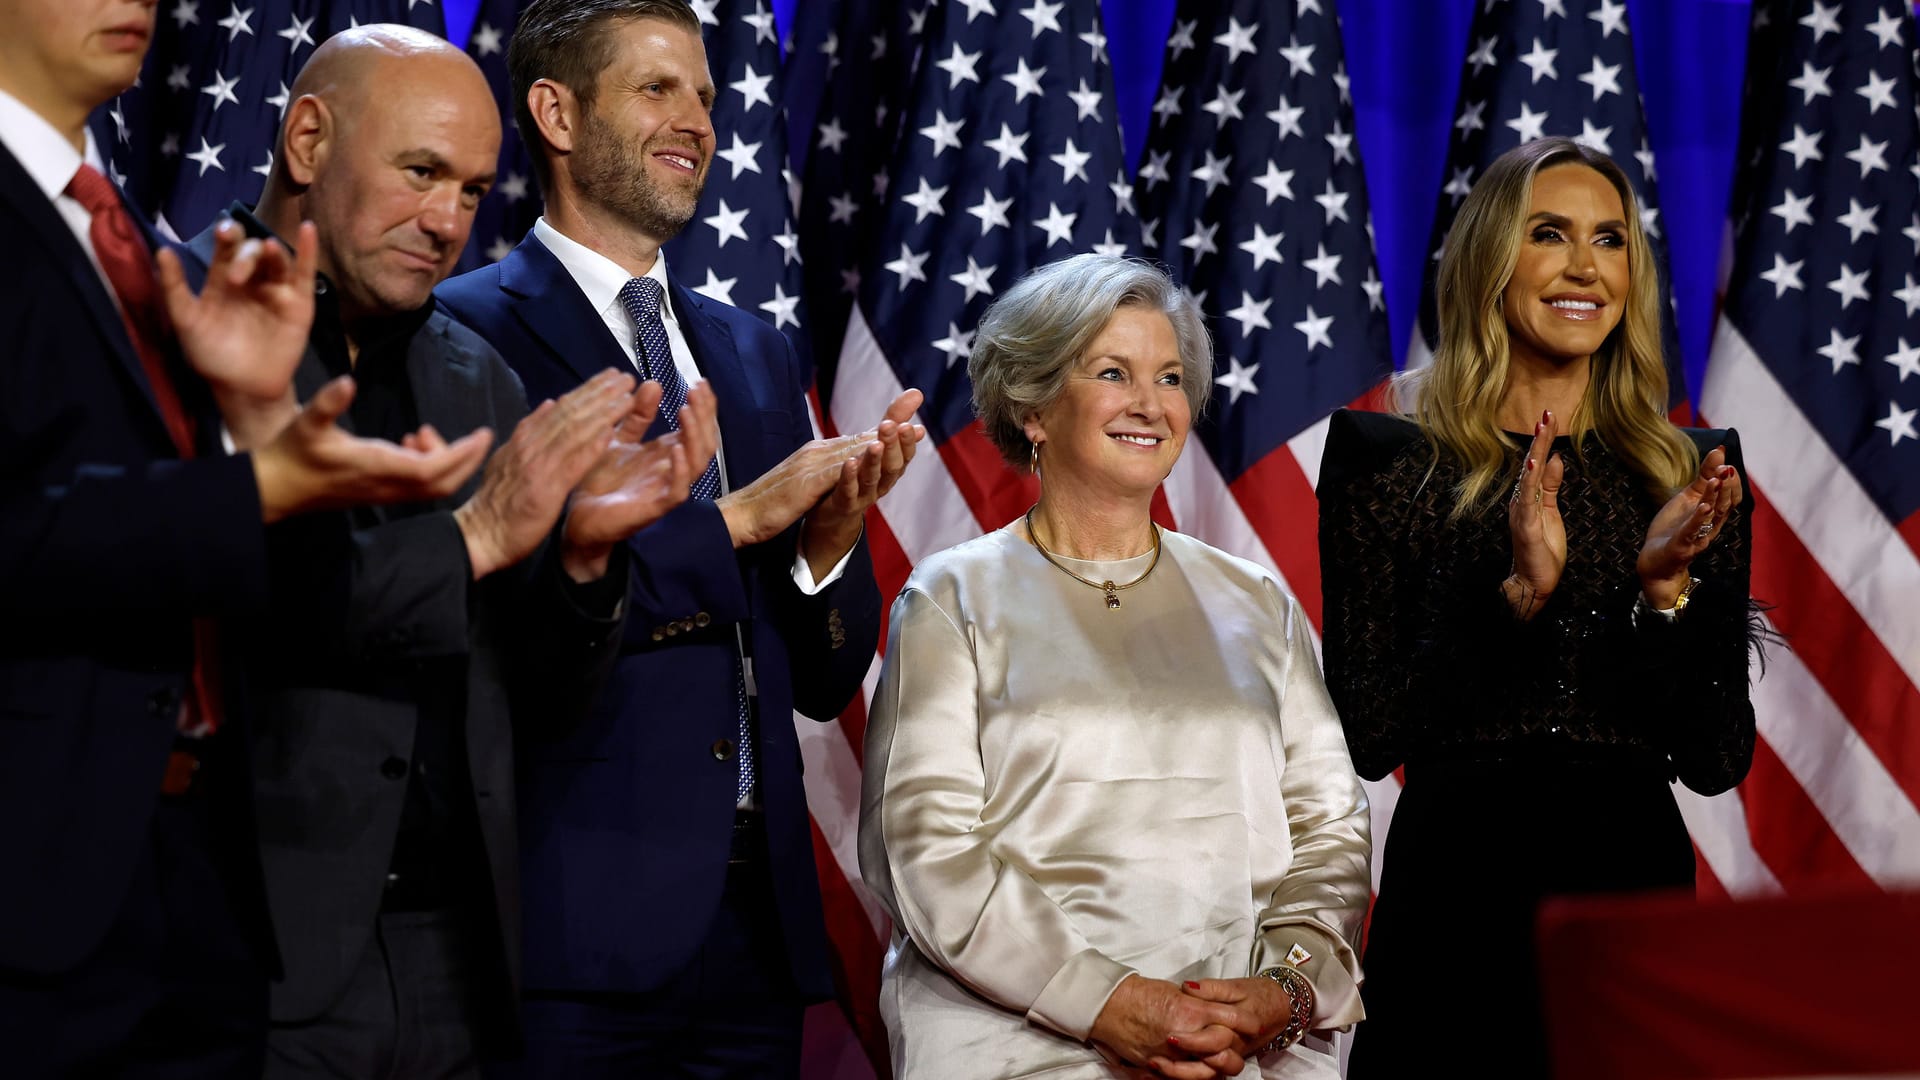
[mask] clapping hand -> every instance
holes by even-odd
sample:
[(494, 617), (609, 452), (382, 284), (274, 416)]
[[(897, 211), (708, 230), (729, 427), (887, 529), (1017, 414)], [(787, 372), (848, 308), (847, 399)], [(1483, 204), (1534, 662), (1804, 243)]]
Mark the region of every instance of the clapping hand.
[(1546, 411), (1536, 426), (1523, 468), (1509, 499), (1508, 514), (1513, 553), (1512, 571), (1501, 587), (1516, 617), (1526, 621), (1539, 611), (1556, 587), (1567, 562), (1567, 538), (1557, 499), (1564, 475), (1564, 464), (1558, 454), (1551, 454), (1554, 428), (1552, 414)]
[(1689, 577), (1691, 562), (1708, 548), (1720, 534), (1730, 514), (1743, 498), (1743, 485), (1737, 470), (1725, 464), (1725, 448), (1717, 447), (1706, 456), (1696, 477), (1656, 512), (1635, 565), (1647, 598), (1657, 609), (1671, 608)]
[(199, 295), (189, 289), (178, 255), (164, 248), (156, 256), (156, 272), (162, 304), (189, 365), (210, 384), (223, 417), (241, 448), (266, 444), (298, 411), (291, 392), (292, 377), (307, 346), (313, 315), (318, 243), (314, 225), (302, 223), (291, 252), (276, 239), (248, 239), (238, 224), (228, 219), (216, 227), (214, 255)]
[(574, 491), (563, 536), (562, 563), (574, 581), (595, 580), (604, 574), (613, 547), (683, 503), (718, 449), (715, 394), (704, 380), (694, 383), (679, 414), (679, 430), (648, 440), (646, 436), (661, 398), (661, 384), (649, 380), (635, 394), (630, 412), (622, 419), (601, 458)]

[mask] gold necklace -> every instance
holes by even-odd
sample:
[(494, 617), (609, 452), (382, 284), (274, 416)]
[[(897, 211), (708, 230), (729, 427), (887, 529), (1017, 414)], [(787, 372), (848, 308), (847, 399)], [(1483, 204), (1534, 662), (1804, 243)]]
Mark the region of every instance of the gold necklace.
[(1156, 568), (1161, 552), (1161, 546), (1158, 525), (1150, 522), (1152, 530), (1153, 558), (1146, 570), (1132, 581), (1118, 584), (1111, 580), (1098, 581), (1082, 576), (1060, 562), (1041, 540), (1033, 523), (1034, 508), (1030, 508), (1025, 517), (1030, 537), (1038, 550), (1049, 563), (1077, 581), (1094, 588), (1104, 590), (1106, 607), (1111, 611), (1120, 608), (1121, 602), (1118, 592), (1132, 587), (1144, 581)]

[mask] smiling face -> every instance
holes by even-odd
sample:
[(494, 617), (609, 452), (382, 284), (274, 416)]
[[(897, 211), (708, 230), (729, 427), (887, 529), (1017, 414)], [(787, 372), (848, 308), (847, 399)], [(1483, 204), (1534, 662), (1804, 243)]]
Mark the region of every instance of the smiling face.
[(87, 112), (130, 87), (137, 77), (154, 29), (156, 0), (10, 0), (0, 5), (0, 86), (64, 132), (71, 125), (75, 135)]
[(660, 244), (673, 237), (692, 218), (714, 154), (715, 140), (709, 114), (715, 94), (701, 37), (685, 28), (659, 19), (645, 18), (614, 23), (608, 32), (617, 38), (612, 61), (600, 74), (591, 105), (583, 107), (570, 167), (580, 199), (603, 206)]
[(1557, 366), (1591, 357), (1622, 319), (1629, 283), (1628, 230), (1621, 195), (1602, 174), (1583, 164), (1560, 164), (1541, 171), (1535, 178), (1517, 260), (1502, 297), (1513, 362)]
[(1182, 365), (1175, 333), (1167, 317), (1157, 310), (1134, 306), (1120, 307), (1070, 370), (1060, 396), (1025, 422), (1028, 439), (1042, 444), (1040, 458), (1043, 480), (1049, 488), (1071, 487), (1095, 498), (1121, 500), (1148, 497), (1173, 469), (1191, 427), (1191, 409), (1182, 384)]
[[(314, 175), (304, 206), (320, 234), (322, 268), (340, 289), (343, 316), (351, 320), (414, 311), (429, 301), (433, 288), (451, 273), (466, 243), (480, 199), (492, 185), (502, 129), (483, 75), (457, 54), (388, 58), (366, 64), (368, 80), (382, 89), (377, 97), (347, 92), (337, 98), (334, 133)], [(405, 108), (388, 107), (388, 101), (406, 101)]]

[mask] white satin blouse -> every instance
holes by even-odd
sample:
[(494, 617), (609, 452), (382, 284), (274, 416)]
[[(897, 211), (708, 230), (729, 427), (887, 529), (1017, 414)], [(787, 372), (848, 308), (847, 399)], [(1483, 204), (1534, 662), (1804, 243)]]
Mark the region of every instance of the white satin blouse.
[[(1109, 610), (1102, 593), (1048, 564), (1015, 524), (921, 561), (892, 608), (887, 658), (867, 729), (859, 851), (864, 879), (892, 914), (896, 930), (880, 993), (897, 1076), (905, 1080), (999, 1080), (1043, 1075), (1051, 1080), (1132, 1076), (1085, 1040), (1115, 986), (1130, 973), (1170, 980), (1244, 977), (1294, 956), (1317, 990), (1316, 1028), (1343, 1027), (1361, 1018), (1355, 941), (1370, 897), (1368, 807), (1314, 657), (1303, 611), (1266, 570), (1169, 531), (1158, 567)], [(1308, 1045), (1249, 1064), (1245, 1077), (1338, 1076), (1330, 1056)], [(1148, 567), (1146, 556), (1110, 563), (1063, 560), (1084, 577), (1130, 582)]]

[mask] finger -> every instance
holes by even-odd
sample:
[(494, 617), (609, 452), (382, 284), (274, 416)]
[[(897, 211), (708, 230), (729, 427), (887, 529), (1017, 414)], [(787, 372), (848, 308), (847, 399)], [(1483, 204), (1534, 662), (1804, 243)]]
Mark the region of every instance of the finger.
[(1717, 476), (1725, 460), (1724, 446), (1717, 446), (1702, 459), (1698, 477), (1702, 481), (1711, 479)]
[(248, 238), (240, 242), (232, 259), (228, 264), (220, 278), (230, 290), (244, 290), (255, 271), (255, 267), (262, 257), (264, 244), (260, 239)]
[(1529, 457), (1542, 461), (1546, 460), (1551, 451), (1553, 439), (1554, 421), (1552, 412), (1548, 410), (1542, 412), (1542, 417), (1535, 427), (1532, 441), (1529, 448)]
[(162, 246), (156, 254), (155, 263), (157, 284), (161, 294), (162, 304), (170, 320), (176, 324), (182, 322), (190, 310), (195, 298), (186, 281), (183, 267), (177, 255), (169, 248)]
[(1736, 470), (1729, 466), (1722, 466), (1718, 476), (1720, 489), (1715, 509), (1716, 524), (1724, 521), (1738, 501), (1741, 490)]
[(306, 424), (311, 428), (325, 427), (334, 424), (350, 405), (357, 390), (353, 378), (348, 375), (342, 375), (326, 383), (308, 402), (300, 413), (299, 422)]
[(1542, 496), (1541, 503), (1545, 508), (1557, 510), (1557, 498), (1564, 476), (1564, 461), (1557, 453), (1548, 458), (1546, 467), (1540, 471), (1539, 483)]
[(1234, 1049), (1227, 1049), (1199, 1060), (1215, 1069), (1218, 1075), (1228, 1077), (1237, 1077), (1246, 1069), (1246, 1059)]
[(434, 452), (430, 457), (436, 460), (438, 468), (429, 485), (431, 498), (444, 498), (459, 490), (484, 461), (495, 436), (490, 428), (481, 427)]
[(1202, 1058), (1231, 1048), (1240, 1037), (1239, 1032), (1222, 1025), (1212, 1024), (1196, 1030), (1172, 1032), (1168, 1038), (1168, 1042), (1179, 1047), (1184, 1056)]
[(1241, 1000), (1245, 997), (1245, 992), (1231, 981), (1215, 979), (1187, 980), (1182, 985), (1184, 992), (1190, 996), (1213, 1002), (1229, 1003)]
[(642, 430), (651, 425), (657, 415), (659, 406), (664, 394), (664, 387), (658, 381), (650, 380), (640, 384), (634, 391), (630, 400), (629, 411), (631, 418), (639, 420), (642, 424)]
[(431, 424), (423, 424), (411, 437), (414, 441), (417, 448), (423, 452), (431, 453), (444, 448), (447, 444), (445, 440)]
[(896, 397), (887, 409), (884, 418), (892, 420), (899, 424), (909, 422), (924, 400), (924, 395), (917, 389), (909, 388)]
[(1212, 1066), (1196, 1061), (1178, 1061), (1162, 1056), (1156, 1055), (1148, 1059), (1149, 1066), (1156, 1072), (1170, 1080), (1212, 1080), (1219, 1074)]
[(291, 272), (291, 283), (300, 290), (300, 296), (311, 296), (318, 267), (318, 245), (317, 226), (311, 221), (303, 221), (296, 231), (294, 245), (294, 259)]

